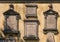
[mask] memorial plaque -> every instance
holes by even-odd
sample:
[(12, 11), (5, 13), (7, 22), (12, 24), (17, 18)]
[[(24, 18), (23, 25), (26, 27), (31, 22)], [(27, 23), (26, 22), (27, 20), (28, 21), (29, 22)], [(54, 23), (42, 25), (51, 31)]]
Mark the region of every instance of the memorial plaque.
[(56, 18), (55, 17), (57, 16), (53, 15), (48, 15), (47, 18), (47, 28), (52, 29), (56, 29)]
[(26, 7), (26, 14), (32, 14), (30, 15), (36, 14), (36, 7)]
[(35, 22), (25, 22), (25, 35), (28, 36), (35, 36), (36, 38), (37, 34), (37, 23)]
[(7, 20), (7, 28), (9, 28), (13, 30), (17, 30), (17, 21), (16, 16), (12, 16), (12, 15), (8, 17)]

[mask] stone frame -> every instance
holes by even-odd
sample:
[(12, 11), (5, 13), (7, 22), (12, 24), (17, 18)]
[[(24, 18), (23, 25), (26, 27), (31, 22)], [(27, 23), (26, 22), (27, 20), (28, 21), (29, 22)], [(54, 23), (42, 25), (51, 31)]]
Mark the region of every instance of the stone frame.
[[(34, 4), (26, 4), (26, 16), (28, 19), (29, 17), (35, 17), (36, 18), (37, 17), (37, 5)], [(35, 13), (32, 12), (34, 11)], [(33, 11), (31, 11), (33, 9)], [(30, 13), (29, 11), (31, 11)], [(27, 11), (28, 10), (28, 12)], [(29, 10), (28, 9), (29, 9)], [(28, 13), (29, 12), (29, 13)]]
[[(30, 40), (35, 40), (39, 39), (38, 36), (38, 29), (39, 21), (37, 20), (24, 20), (24, 23), (29, 22), (27, 23), (32, 22), (36, 22), (37, 23), (36, 32), (36, 37), (34, 36), (30, 37), (30, 35), (28, 38), (26, 34), (25, 36), (26, 30), (24, 27), (24, 37), (23, 37), (26, 41), (27, 39)], [(25, 23), (24, 26), (25, 28)]]
[[(45, 25), (44, 23), (45, 26), (43, 30), (45, 34), (49, 32), (53, 32), (54, 34), (58, 34), (57, 25), (57, 18), (59, 17), (58, 12), (54, 11), (52, 5), (50, 5), (49, 8), (49, 10), (48, 10), (44, 12), (43, 12), (45, 20)], [(47, 19), (49, 15), (52, 16), (52, 15), (56, 17), (53, 18), (56, 20), (54, 24), (55, 24), (56, 27), (54, 29), (52, 28), (47, 28)], [(50, 20), (52, 20), (51, 18)], [(51, 25), (52, 25), (52, 24), (51, 23)]]

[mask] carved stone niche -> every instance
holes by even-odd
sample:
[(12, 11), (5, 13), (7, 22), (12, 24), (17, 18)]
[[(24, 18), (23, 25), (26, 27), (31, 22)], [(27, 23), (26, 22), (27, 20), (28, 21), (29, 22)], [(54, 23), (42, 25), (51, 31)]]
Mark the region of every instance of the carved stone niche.
[(37, 20), (24, 20), (24, 30), (25, 34), (24, 32), (24, 38), (23, 36), (24, 40), (38, 40), (38, 29), (39, 21)]
[(28, 18), (32, 18), (30, 17), (36, 18), (37, 16), (37, 5), (27, 4), (26, 5), (26, 17)]
[(59, 33), (58, 32), (57, 27), (57, 20), (58, 14), (55, 10), (54, 12), (52, 5), (50, 5), (50, 9), (46, 11), (43, 13), (45, 17), (45, 28), (43, 29), (44, 33), (53, 32), (55, 34)]
[(18, 26), (19, 20), (20, 19), (19, 12), (18, 14), (15, 10), (14, 12), (14, 7), (11, 3), (10, 7), (11, 8), (2, 14), (5, 16), (4, 29), (4, 31), (2, 31), (6, 34), (18, 34), (19, 32), (19, 27), (18, 29), (19, 24)]

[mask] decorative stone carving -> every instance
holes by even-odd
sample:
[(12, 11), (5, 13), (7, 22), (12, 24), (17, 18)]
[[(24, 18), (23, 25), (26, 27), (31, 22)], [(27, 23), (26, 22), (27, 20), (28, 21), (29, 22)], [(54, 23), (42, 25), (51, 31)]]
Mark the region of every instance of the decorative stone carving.
[(37, 17), (37, 5), (27, 4), (26, 7), (26, 16), (27, 18), (32, 17)]
[(45, 28), (43, 29), (44, 33), (50, 32), (54, 32), (56, 35), (58, 33), (57, 26), (57, 22), (58, 12), (54, 11), (52, 5), (50, 5), (49, 8), (50, 9), (44, 12), (45, 20)]
[(5, 29), (4, 27), (4, 33), (7, 34), (18, 34), (19, 32), (18, 28), (19, 29), (18, 27), (19, 25), (18, 26), (19, 20), (20, 19), (19, 12), (18, 14), (15, 10), (14, 12), (14, 7), (11, 3), (10, 8), (10, 9), (3, 13), (5, 17), (5, 21), (4, 25)]
[(24, 20), (25, 25), (24, 23), (25, 29), (24, 27), (25, 32), (24, 39), (38, 39), (38, 29), (39, 21), (37, 20)]
[(55, 42), (54, 35), (52, 32), (48, 32), (50, 33), (47, 33), (47, 42)]

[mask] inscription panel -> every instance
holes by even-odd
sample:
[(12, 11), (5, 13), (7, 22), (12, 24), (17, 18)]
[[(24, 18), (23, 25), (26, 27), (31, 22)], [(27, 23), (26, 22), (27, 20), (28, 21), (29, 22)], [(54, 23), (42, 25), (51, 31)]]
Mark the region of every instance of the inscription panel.
[(48, 15), (47, 18), (47, 28), (52, 29), (56, 28), (56, 20), (55, 15)]
[(37, 23), (35, 22), (26, 22), (25, 25), (25, 35), (28, 36), (37, 36)]
[(36, 14), (36, 7), (26, 7), (26, 14)]
[(9, 28), (13, 30), (17, 30), (17, 23), (16, 16), (9, 16), (7, 19), (7, 28)]

